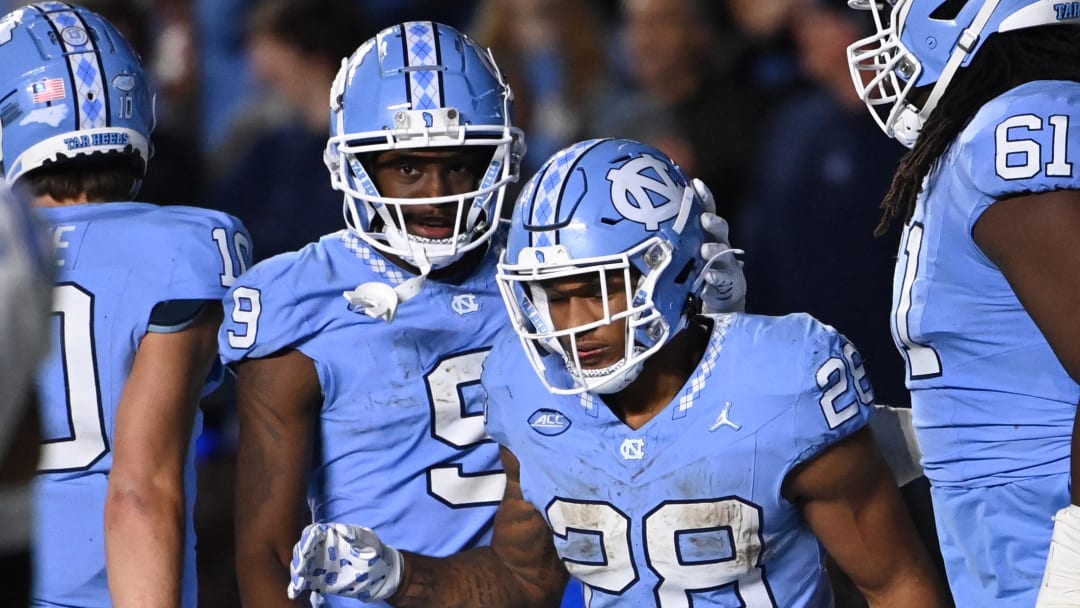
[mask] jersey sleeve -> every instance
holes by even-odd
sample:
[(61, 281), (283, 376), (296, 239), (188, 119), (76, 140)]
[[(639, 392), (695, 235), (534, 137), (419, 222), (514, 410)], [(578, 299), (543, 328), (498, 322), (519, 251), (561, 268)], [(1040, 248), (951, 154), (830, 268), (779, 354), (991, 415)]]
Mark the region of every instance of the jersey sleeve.
[(985, 104), (957, 139), (953, 165), (982, 196), (953, 196), (960, 205), (971, 205), (967, 219), (969, 233), (983, 212), (997, 200), (1027, 193), (1039, 193), (1062, 189), (1080, 189), (1080, 169), (1073, 162), (1080, 151), (1080, 84), (1057, 81), (1041, 81), (1024, 84)]
[(295, 347), (314, 334), (310, 317), (294, 291), (292, 277), (304, 274), (296, 254), (284, 254), (262, 261), (240, 277), (224, 296), (224, 320), (218, 336), (219, 350), (223, 361), (228, 365), (248, 358), (260, 358), (268, 356), (284, 348)]
[[(148, 258), (142, 261), (170, 270), (159, 275), (164, 280), (152, 291), (150, 316), (147, 320), (147, 332), (170, 333), (185, 329), (205, 307), (198, 301), (220, 301), (226, 289), (244, 269), (251, 265), (251, 238), (240, 220), (230, 215), (213, 210), (190, 207), (160, 207), (154, 212), (153, 227), (146, 236), (153, 241), (147, 244)], [(202, 396), (206, 396), (218, 387), (224, 378), (224, 369), (219, 357), (214, 363), (202, 388)]]
[[(489, 435), (500, 445), (507, 446), (511, 444), (506, 421), (513, 407), (513, 397), (509, 380), (513, 377), (512, 362), (519, 361), (522, 348), (513, 327), (506, 326), (496, 337), (491, 351), (485, 361), (481, 378), (481, 384), (485, 394), (485, 403), (484, 407), (486, 428)], [(516, 373), (534, 373), (531, 369), (518, 369)]]
[(872, 414), (873, 392), (861, 357), (854, 345), (834, 329), (801, 314), (803, 318), (801, 329), (806, 333), (801, 341), (805, 346), (801, 357), (792, 357), (803, 362), (800, 366), (800, 386), (796, 395), (792, 414), (787, 420), (791, 449), (788, 470), (815, 458), (831, 446), (861, 429), (868, 423)]
[(178, 240), (174, 249), (176, 253), (169, 282), (168, 295), (170, 300), (219, 300), (242, 272), (251, 265), (252, 255), (251, 238), (243, 224), (236, 217), (216, 211), (191, 208), (162, 208), (170, 214), (168, 219)]

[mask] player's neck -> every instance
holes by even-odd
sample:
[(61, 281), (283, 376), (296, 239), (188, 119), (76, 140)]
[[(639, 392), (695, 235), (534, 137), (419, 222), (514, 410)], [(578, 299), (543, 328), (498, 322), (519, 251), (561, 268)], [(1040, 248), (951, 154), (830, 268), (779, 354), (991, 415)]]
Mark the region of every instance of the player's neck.
[(668, 405), (680, 392), (704, 355), (712, 329), (693, 320), (689, 326), (648, 359), (640, 375), (628, 386), (618, 393), (602, 396), (603, 400), (615, 414), (634, 430), (645, 425)]

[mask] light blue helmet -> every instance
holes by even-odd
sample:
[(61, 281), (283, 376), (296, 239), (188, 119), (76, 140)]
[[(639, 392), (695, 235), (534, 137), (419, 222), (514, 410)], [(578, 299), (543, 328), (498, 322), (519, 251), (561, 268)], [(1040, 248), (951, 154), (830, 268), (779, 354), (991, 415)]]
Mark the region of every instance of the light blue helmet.
[[(551, 392), (566, 394), (585, 392), (608, 393), (620, 391), (636, 378), (646, 360), (685, 327), (697, 310), (693, 298), (695, 282), (703, 267), (697, 254), (706, 238), (699, 219), (704, 207), (689, 178), (670, 158), (651, 146), (624, 139), (598, 139), (577, 143), (552, 156), (524, 187), (514, 208), (507, 248), (498, 267), (498, 284), (513, 324), (538, 375)], [(621, 275), (626, 282), (628, 311), (613, 314), (605, 307), (605, 317), (587, 325), (559, 330), (554, 327), (541, 281), (568, 277), (589, 278), (598, 276), (606, 290), (608, 276)], [(626, 353), (620, 363), (601, 370), (583, 368), (577, 352), (576, 334), (622, 319), (627, 321)], [(570, 350), (560, 344), (561, 337), (569, 339)]]
[[(872, 12), (877, 33), (854, 43), (848, 48), (849, 63), (856, 89), (885, 133), (910, 148), (914, 145), (925, 121), (933, 111), (958, 70), (968, 65), (989, 36), (997, 33), (1058, 24), (1080, 22), (1080, 14), (1075, 3), (1043, 0), (848, 0), (851, 7)], [(918, 107), (910, 101), (912, 89), (931, 86), (928, 99)]]
[(30, 170), (70, 159), (114, 155), (130, 159), (139, 176), (144, 175), (150, 152), (150, 135), (154, 126), (154, 103), (138, 56), (114, 26), (96, 13), (64, 2), (42, 2), (17, 9), (0, 18), (0, 110), (2, 166), (5, 180), (10, 185)]
[[(419, 20), (386, 28), (344, 60), (333, 85), (330, 100), (331, 119), (330, 134), (325, 156), (333, 187), (345, 194), (345, 218), (350, 229), (378, 250), (398, 256), (418, 266), (417, 259), (424, 258), (435, 267), (447, 265), (487, 241), (497, 226), (506, 186), (517, 178), (525, 141), (520, 130), (512, 126), (512, 95), (489, 51), (448, 25)], [(460, 195), (407, 199), (382, 196), (362, 160), (364, 154), (398, 149), (454, 147), (459, 146), (488, 146), (494, 154), (475, 190)], [(433, 240), (407, 234), (402, 206), (456, 203), (458, 221), (452, 238)]]

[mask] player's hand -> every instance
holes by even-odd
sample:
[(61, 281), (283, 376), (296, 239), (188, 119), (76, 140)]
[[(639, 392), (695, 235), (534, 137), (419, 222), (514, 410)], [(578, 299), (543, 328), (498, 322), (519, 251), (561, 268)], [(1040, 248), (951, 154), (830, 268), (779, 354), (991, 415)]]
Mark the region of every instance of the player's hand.
[(699, 253), (705, 264), (695, 289), (702, 298), (704, 314), (712, 314), (730, 312), (740, 312), (745, 311), (746, 284), (741, 261), (735, 256), (743, 250), (732, 248), (729, 241), (729, 229), (727, 221), (716, 213), (715, 200), (709, 188), (699, 178), (691, 180), (695, 190), (703, 203), (704, 211), (700, 221), (709, 241), (703, 244)]
[(1054, 526), (1046, 565), (1035, 608), (1062, 608), (1080, 605), (1080, 506), (1070, 504), (1056, 513), (1054, 517)]
[(396, 591), (402, 577), (402, 556), (396, 549), (382, 543), (373, 530), (364, 527), (338, 523), (318, 523), (309, 525), (305, 528), (299, 541), (294, 547), (290, 568), (291, 580), (287, 590), (289, 598), (296, 599), (302, 592), (309, 591), (343, 596), (367, 602), (375, 602), (387, 599)]

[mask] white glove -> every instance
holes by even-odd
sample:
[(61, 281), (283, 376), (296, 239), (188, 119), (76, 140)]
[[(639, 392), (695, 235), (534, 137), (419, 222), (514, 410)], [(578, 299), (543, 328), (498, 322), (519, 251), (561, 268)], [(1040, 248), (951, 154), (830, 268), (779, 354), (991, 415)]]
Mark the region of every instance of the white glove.
[(740, 249), (733, 249), (729, 242), (729, 226), (725, 219), (716, 214), (715, 200), (709, 188), (699, 179), (694, 178), (691, 183), (703, 203), (704, 211), (700, 219), (703, 228), (711, 240), (702, 245), (699, 254), (705, 263), (703, 270), (693, 288), (702, 299), (704, 314), (711, 314), (731, 312), (740, 312), (745, 311), (746, 283), (742, 268), (743, 263), (735, 256), (744, 252)]
[(290, 567), (291, 579), (287, 592), (290, 599), (296, 599), (302, 592), (309, 591), (343, 596), (367, 602), (383, 601), (393, 595), (401, 581), (403, 560), (399, 551), (382, 543), (374, 531), (364, 527), (338, 523), (318, 523), (308, 525), (303, 532), (299, 542), (294, 546), (293, 557)]
[(898, 408), (875, 403), (873, 414), (869, 420), (880, 451), (893, 473), (898, 487), (903, 486), (924, 474), (921, 464), (921, 452), (914, 434), (912, 412), (911, 408)]
[(1054, 518), (1055, 523), (1043, 579), (1036, 603), (1036, 608), (1060, 608), (1080, 605), (1080, 506), (1070, 505), (1058, 511)]

